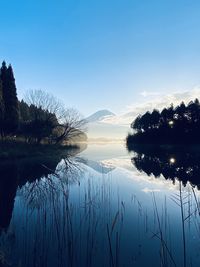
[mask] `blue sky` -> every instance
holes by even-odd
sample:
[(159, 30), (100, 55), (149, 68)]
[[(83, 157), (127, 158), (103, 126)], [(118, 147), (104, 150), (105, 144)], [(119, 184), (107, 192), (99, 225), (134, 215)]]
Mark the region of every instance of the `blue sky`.
[(15, 74), (19, 97), (22, 97), (25, 91), (31, 89), (42, 89), (52, 93), (59, 98), (68, 106), (76, 107), (83, 114), (87, 116), (97, 110), (106, 108), (116, 113), (123, 112), (127, 106), (144, 101), (144, 92), (155, 94), (161, 92), (166, 94), (188, 90), (200, 84), (200, 1), (186, 0), (88, 0), (22, 0), (6, 1), (0, 0), (1, 7), (0, 26), (0, 60), (4, 59), (13, 65)]

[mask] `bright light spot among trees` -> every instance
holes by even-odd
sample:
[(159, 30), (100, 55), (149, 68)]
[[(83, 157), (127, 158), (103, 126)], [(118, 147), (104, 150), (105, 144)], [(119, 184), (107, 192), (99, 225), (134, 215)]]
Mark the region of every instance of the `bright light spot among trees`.
[(169, 162), (172, 164), (174, 164), (176, 161), (176, 159), (174, 158), (170, 158)]
[(174, 121), (172, 120), (170, 120), (169, 123), (170, 126), (173, 126), (174, 125)]

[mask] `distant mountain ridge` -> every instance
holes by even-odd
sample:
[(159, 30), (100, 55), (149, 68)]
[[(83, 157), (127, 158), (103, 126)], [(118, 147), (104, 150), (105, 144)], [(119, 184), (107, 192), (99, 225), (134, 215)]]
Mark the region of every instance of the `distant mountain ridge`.
[(86, 118), (86, 121), (89, 123), (94, 122), (98, 122), (102, 121), (107, 118), (111, 117), (115, 117), (116, 115), (112, 112), (108, 110), (104, 109), (105, 110), (100, 110), (98, 111)]

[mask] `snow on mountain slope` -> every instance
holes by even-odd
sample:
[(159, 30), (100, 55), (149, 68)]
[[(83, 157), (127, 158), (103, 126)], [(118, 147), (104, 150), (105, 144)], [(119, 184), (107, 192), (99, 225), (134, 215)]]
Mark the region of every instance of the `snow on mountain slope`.
[(103, 120), (111, 117), (115, 117), (116, 115), (110, 111), (108, 110), (101, 110), (96, 112), (90, 116), (86, 118), (86, 121), (90, 123), (93, 122), (98, 122), (103, 121)]
[(145, 100), (140, 103), (134, 103), (127, 107), (127, 111), (120, 115), (116, 115), (111, 112), (107, 110), (98, 111), (88, 118), (88, 122), (90, 120), (91, 123), (88, 123), (88, 137), (92, 139), (111, 139), (109, 140), (119, 139), (124, 140), (126, 137), (128, 132), (132, 132), (130, 125), (139, 114), (143, 114), (147, 111), (151, 111), (154, 109), (162, 110), (165, 107), (169, 107), (172, 102), (174, 106), (179, 105), (183, 100), (185, 104), (196, 98), (200, 98), (200, 87), (198, 86), (188, 91), (175, 92), (167, 95), (162, 93), (146, 97), (149, 94), (144, 94)]
[(129, 125), (127, 123), (127, 125), (115, 123), (115, 121), (118, 121), (118, 116), (108, 110), (100, 110), (88, 117), (86, 120), (88, 122), (87, 126), (88, 130), (87, 134), (89, 140), (100, 141), (110, 141), (123, 140), (125, 139), (129, 129)]

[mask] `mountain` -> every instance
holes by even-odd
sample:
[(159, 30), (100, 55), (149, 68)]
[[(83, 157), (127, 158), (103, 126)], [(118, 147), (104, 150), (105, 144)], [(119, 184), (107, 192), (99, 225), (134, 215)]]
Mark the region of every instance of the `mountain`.
[(93, 141), (102, 141), (102, 142), (107, 140), (111, 141), (116, 140), (120, 140), (118, 139), (124, 140), (129, 132), (133, 133), (130, 125), (139, 114), (143, 114), (147, 111), (153, 111), (153, 109), (157, 109), (161, 111), (164, 107), (169, 107), (172, 102), (175, 105), (179, 105), (183, 100), (185, 104), (196, 98), (200, 98), (200, 87), (196, 87), (189, 91), (177, 92), (170, 94), (164, 95), (166, 94), (162, 94), (155, 96), (154, 94), (150, 97), (144, 101), (140, 103), (134, 103), (130, 106), (128, 111), (121, 114), (116, 115), (111, 112), (107, 110), (101, 110), (88, 117), (89, 122), (91, 119), (91, 123), (88, 123), (88, 139)]
[(108, 110), (99, 110), (87, 118), (86, 119), (87, 123), (88, 121), (87, 128), (87, 132), (88, 140), (94, 142), (107, 142), (124, 140), (126, 137), (128, 133), (129, 127), (130, 124), (125, 124), (124, 126), (124, 120), (120, 118), (121, 117), (114, 114), (114, 113)]
[(90, 116), (86, 118), (86, 121), (90, 123), (99, 122), (103, 121), (103, 120), (111, 117), (115, 117), (116, 115), (110, 111), (108, 110), (101, 110), (96, 112)]

